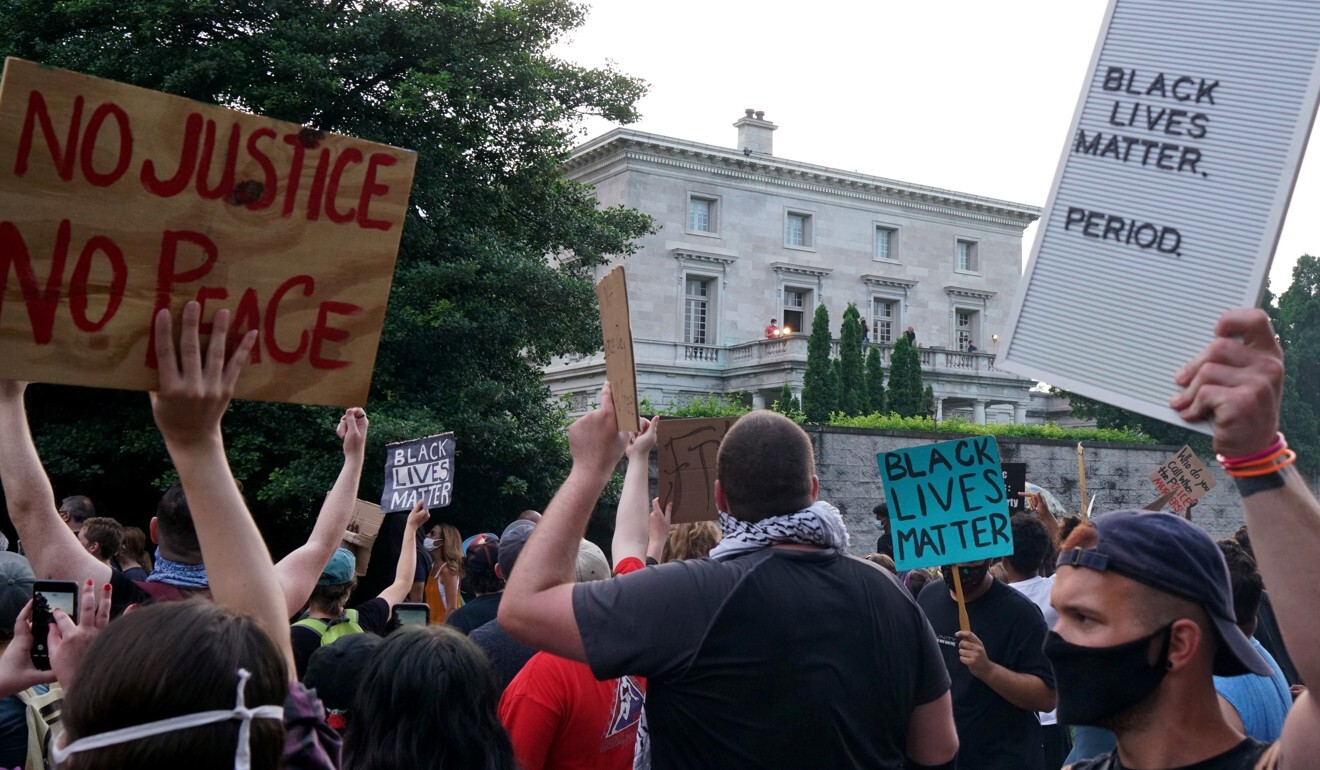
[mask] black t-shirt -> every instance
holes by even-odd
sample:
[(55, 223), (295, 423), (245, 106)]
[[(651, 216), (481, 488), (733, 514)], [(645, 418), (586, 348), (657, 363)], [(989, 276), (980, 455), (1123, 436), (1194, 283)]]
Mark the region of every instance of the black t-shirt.
[(495, 669), (501, 694), (537, 651), (517, 641), (499, 626), (497, 620), (492, 620), (472, 630), (469, 634), (469, 639), (485, 653)]
[(452, 627), (467, 635), (477, 628), (495, 619), (503, 592), (492, 593), (476, 597), (448, 615), (445, 621), (445, 625)]
[(937, 699), (950, 685), (931, 627), (893, 575), (871, 563), (829, 550), (766, 549), (719, 561), (707, 559), (680, 561), (574, 587), (573, 606), (590, 666), (600, 680), (630, 674), (648, 677), (647, 712), (654, 768), (801, 767), (903, 768), (909, 719), (913, 708)]
[[(291, 628), (291, 643), (294, 654), (298, 681), (304, 677), (310, 657), (321, 645), (322, 636), (312, 629), (294, 624)], [(388, 602), (381, 597), (377, 597), (355, 608), (358, 614), (357, 622), (366, 632), (384, 635), (390, 618), (391, 608)]]
[[(922, 591), (918, 601), (934, 629), (952, 681), (953, 708), (960, 744), (958, 766), (975, 770), (1035, 770), (1044, 766), (1041, 728), (1036, 714), (1016, 707), (971, 673), (959, 658), (957, 633), (959, 629), (957, 605), (943, 581), (934, 581)], [(1054, 686), (1053, 671), (1042, 650), (1047, 628), (1040, 610), (1031, 600), (996, 579), (988, 592), (967, 605), (971, 629), (984, 644), (988, 659), (1012, 671), (1038, 676), (1050, 687)]]
[[(1197, 763), (1166, 770), (1255, 770), (1262, 757), (1273, 745), (1247, 738), (1227, 752)], [(1082, 761), (1069, 766), (1066, 770), (1123, 770), (1124, 766), (1120, 763), (1116, 751), (1108, 755)], [(1277, 756), (1265, 764), (1265, 768), (1274, 768), (1277, 761)]]

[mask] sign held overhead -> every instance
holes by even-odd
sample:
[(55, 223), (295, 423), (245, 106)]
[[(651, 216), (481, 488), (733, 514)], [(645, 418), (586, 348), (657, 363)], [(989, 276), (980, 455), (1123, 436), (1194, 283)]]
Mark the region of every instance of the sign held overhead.
[(640, 427), (632, 338), (630, 324), (626, 278), (623, 267), (617, 265), (594, 287), (598, 299), (606, 362), (606, 374), (611, 386), (618, 430), (622, 432), (637, 432)]

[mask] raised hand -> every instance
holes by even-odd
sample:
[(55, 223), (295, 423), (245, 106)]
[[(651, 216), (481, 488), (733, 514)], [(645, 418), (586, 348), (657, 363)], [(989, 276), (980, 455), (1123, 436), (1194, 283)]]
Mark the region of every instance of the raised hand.
[(601, 394), (601, 406), (577, 419), (569, 429), (569, 446), (575, 468), (605, 475), (612, 473), (628, 445), (629, 434), (618, 431), (611, 387), (607, 381)]
[(220, 438), (220, 422), (232, 396), (238, 378), (249, 359), (258, 334), (254, 329), (248, 332), (227, 360), (225, 350), (231, 315), (225, 308), (217, 312), (207, 350), (203, 353), (199, 339), (201, 306), (196, 302), (188, 302), (183, 311), (179, 348), (176, 354), (173, 338), (173, 323), (168, 309), (160, 311), (155, 318), (155, 339), (159, 376), (159, 388), (152, 395), (153, 412), (158, 428), (168, 445), (182, 447)]
[(345, 457), (359, 456), (364, 452), (369, 421), (364, 410), (359, 407), (353, 407), (346, 410), (340, 419), (336, 429), (336, 435), (342, 440)]

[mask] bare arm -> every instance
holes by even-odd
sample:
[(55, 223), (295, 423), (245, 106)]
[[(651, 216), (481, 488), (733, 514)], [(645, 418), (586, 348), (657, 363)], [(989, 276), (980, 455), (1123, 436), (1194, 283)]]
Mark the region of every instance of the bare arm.
[(1045, 527), (1052, 543), (1058, 548), (1059, 543), (1059, 525), (1045, 500), (1043, 495), (1039, 493), (1022, 493), (1026, 498), (1035, 516)]
[[(1185, 419), (1213, 418), (1215, 451), (1227, 457), (1243, 457), (1269, 446), (1275, 440), (1284, 379), (1283, 356), (1265, 312), (1257, 309), (1236, 309), (1223, 314), (1216, 328), (1217, 340), (1178, 372), (1177, 383), (1187, 388), (1170, 401)], [(1278, 473), (1279, 487), (1245, 493), (1242, 506), (1257, 560), (1282, 632), (1300, 677), (1307, 682), (1320, 681), (1320, 646), (1314, 642), (1320, 634), (1320, 594), (1298, 576), (1311, 570), (1320, 554), (1320, 506), (1300, 475), (1291, 466)], [(1279, 768), (1309, 767), (1320, 748), (1320, 705), (1308, 692), (1296, 699), (1284, 723)]]
[(1055, 691), (1037, 675), (1013, 671), (989, 659), (981, 641), (972, 631), (960, 631), (956, 634), (959, 639), (959, 656), (962, 663), (967, 666), (970, 672), (1006, 700), (1019, 708), (1029, 711), (1044, 712), (1054, 710), (1056, 701)]
[(336, 482), (325, 498), (313, 530), (306, 543), (293, 551), (275, 565), (290, 617), (297, 613), (307, 602), (322, 571), (341, 542), (353, 512), (363, 465), (368, 421), (364, 410), (355, 407), (347, 410), (338, 423), (336, 433), (343, 441), (344, 463)]
[(249, 331), (227, 361), (224, 351), (230, 316), (228, 310), (218, 310), (207, 350), (203, 353), (198, 337), (200, 306), (190, 301), (184, 308), (178, 355), (174, 349), (170, 312), (157, 314), (155, 336), (161, 383), (152, 400), (153, 414), (179, 475), (193, 518), (198, 540), (206, 563), (212, 596), (217, 603), (253, 619), (269, 635), (285, 659), (291, 677), (294, 669), (285, 599), (268, 552), (227, 464), (220, 425), (238, 377), (250, 357), (257, 333)]
[(952, 761), (957, 754), (959, 743), (953, 716), (951, 693), (945, 692), (941, 697), (913, 709), (909, 722), (907, 734), (907, 758), (915, 764), (928, 766), (940, 766)]
[(649, 542), (647, 547), (646, 556), (658, 563), (662, 561), (664, 549), (671, 526), (672, 514), (672, 502), (668, 503), (662, 511), (659, 505), (659, 498), (654, 498), (652, 502), (652, 508), (649, 517)]
[(423, 501), (419, 500), (414, 506), (408, 517), (404, 532), (402, 545), (393, 583), (380, 593), (379, 597), (385, 599), (390, 608), (406, 599), (412, 586), (416, 565), (416, 557), (417, 551), (415, 542), (417, 530), (428, 520), (429, 512), (424, 506)]
[(573, 460), (572, 470), (544, 513), (519, 558), (517, 568), (511, 576), (499, 608), (499, 624), (514, 638), (529, 646), (578, 662), (586, 662), (585, 648), (574, 615), (572, 600), (576, 554), (592, 510), (627, 444), (627, 434), (618, 432), (608, 383), (602, 394), (602, 407), (579, 418), (569, 430), (569, 442)]
[(644, 559), (648, 552), (649, 484), (649, 455), (655, 444), (659, 420), (658, 416), (650, 420), (643, 420), (642, 430), (631, 439), (626, 453), (628, 460), (623, 487), (617, 508), (611, 558), (614, 566), (629, 557)]
[(83, 584), (90, 578), (98, 586), (110, 581), (111, 569), (87, 552), (60, 516), (54, 502), (54, 494), (33, 442), (25, 412), (24, 395), (27, 384), (0, 379), (0, 472), (0, 482), (3, 486), (9, 514), (37, 578), (68, 580)]
[(440, 577), (445, 590), (444, 602), (447, 614), (457, 610), (460, 597), (459, 590), (459, 577), (455, 571), (446, 564), (441, 567), (441, 572)]

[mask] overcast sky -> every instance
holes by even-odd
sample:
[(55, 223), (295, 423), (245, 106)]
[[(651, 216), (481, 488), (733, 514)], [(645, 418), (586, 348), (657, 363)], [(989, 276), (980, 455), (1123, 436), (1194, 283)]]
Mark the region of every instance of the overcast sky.
[[(728, 147), (735, 145), (736, 130), (730, 125), (748, 108), (763, 110), (779, 127), (774, 136), (775, 156), (1037, 206), (1047, 200), (1108, 0), (927, 0), (920, 2), (821, 0), (788, 3), (781, 0), (668, 0), (658, 4), (633, 0), (592, 0), (587, 24), (555, 50), (560, 56), (590, 66), (612, 60), (625, 72), (646, 80), (651, 88), (640, 104), (639, 130)], [(1320, 145), (1312, 136), (1271, 271), (1271, 286), (1277, 294), (1290, 283), (1293, 264), (1301, 253), (1320, 255)], [(587, 136), (597, 136), (612, 128), (605, 121), (588, 122)], [(1031, 226), (1024, 241), (1024, 265), (1038, 228)]]

